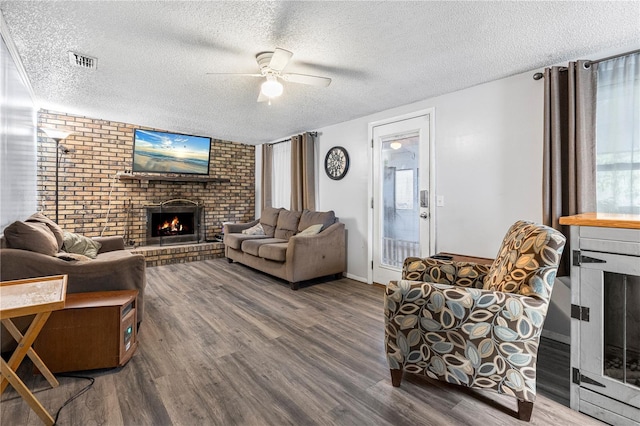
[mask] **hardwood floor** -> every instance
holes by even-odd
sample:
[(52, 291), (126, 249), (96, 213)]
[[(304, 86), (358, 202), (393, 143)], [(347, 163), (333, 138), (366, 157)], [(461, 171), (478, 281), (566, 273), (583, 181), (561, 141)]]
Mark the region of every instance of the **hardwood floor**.
[[(204, 261), (147, 268), (146, 315), (139, 332), (139, 349), (130, 362), (121, 369), (77, 373), (95, 377), (95, 386), (62, 410), (58, 424), (67, 425), (393, 425), (499, 425), (528, 424), (515, 419), (516, 400), (491, 393), (475, 392), (406, 374), (400, 388), (392, 388), (383, 348), (382, 289), (346, 279), (302, 284), (299, 291), (290, 291), (288, 284), (238, 264), (217, 259)], [(42, 377), (33, 375), (26, 361), (19, 374), (53, 416), (62, 404), (86, 384), (85, 380), (62, 377), (58, 388), (50, 389)], [(541, 392), (534, 406), (531, 425), (593, 425), (601, 423), (550, 399)], [(0, 423), (4, 425), (40, 425), (40, 420), (11, 388), (2, 395)]]

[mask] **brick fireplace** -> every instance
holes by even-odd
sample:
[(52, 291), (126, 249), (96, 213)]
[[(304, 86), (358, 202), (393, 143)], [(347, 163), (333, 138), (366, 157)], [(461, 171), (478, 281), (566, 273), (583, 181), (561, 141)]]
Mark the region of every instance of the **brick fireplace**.
[[(127, 243), (136, 247), (144, 247), (149, 244), (159, 244), (153, 240), (147, 241), (148, 206), (157, 206), (168, 200), (185, 199), (200, 205), (198, 223), (200, 230), (193, 243), (211, 241), (221, 230), (222, 222), (253, 221), (255, 206), (255, 146), (214, 139), (212, 141), (209, 176), (225, 181), (181, 181), (177, 175), (175, 180), (122, 180), (119, 175), (132, 168), (133, 132), (135, 128), (165, 131), (178, 131), (174, 129), (156, 129), (125, 123), (41, 110), (38, 115), (38, 126), (59, 128), (76, 132), (60, 143), (64, 148), (60, 157), (59, 182), (59, 223), (64, 230), (89, 236), (124, 236)], [(55, 143), (40, 131), (38, 145), (38, 201), (40, 210), (51, 218), (55, 216), (54, 192), (55, 188)], [(163, 263), (170, 263), (171, 258), (167, 258)]]

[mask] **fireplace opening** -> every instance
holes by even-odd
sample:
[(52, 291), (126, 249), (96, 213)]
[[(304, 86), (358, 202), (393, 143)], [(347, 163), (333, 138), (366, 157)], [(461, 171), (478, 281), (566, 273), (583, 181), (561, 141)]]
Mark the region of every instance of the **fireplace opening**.
[(166, 236), (171, 236), (193, 234), (195, 230), (194, 223), (194, 215), (191, 211), (190, 213), (152, 213), (151, 230), (151, 237)]
[(146, 241), (147, 245), (158, 244), (163, 245), (167, 244), (201, 242), (204, 232), (202, 225), (202, 218), (204, 215), (204, 208), (198, 203), (187, 200), (171, 200), (158, 205), (146, 207), (147, 215), (147, 237)]

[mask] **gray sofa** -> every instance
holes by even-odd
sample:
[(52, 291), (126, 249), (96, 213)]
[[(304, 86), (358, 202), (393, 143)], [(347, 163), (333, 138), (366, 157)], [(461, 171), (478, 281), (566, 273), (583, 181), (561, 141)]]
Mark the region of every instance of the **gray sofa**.
[[(260, 219), (248, 223), (234, 224), (225, 224), (223, 229), (224, 235), (225, 255), (230, 263), (235, 261), (287, 281), (293, 290), (298, 290), (300, 281), (331, 275), (341, 276), (346, 269), (346, 233), (344, 224), (338, 221), (333, 211), (319, 212), (305, 210), (301, 212), (267, 207), (262, 213)], [(246, 234), (241, 232), (255, 228), (259, 224), (264, 234)]]
[[(90, 239), (101, 244), (94, 259), (83, 256), (71, 254), (67, 256), (62, 250), (62, 232), (56, 224), (36, 213), (25, 222), (15, 223), (6, 228), (0, 242), (0, 281), (6, 281), (64, 274), (68, 275), (67, 293), (122, 290), (138, 290), (137, 320), (139, 324), (144, 317), (144, 297), (146, 282), (146, 266), (144, 256), (140, 254), (133, 254), (124, 247), (123, 237), (107, 237)], [(8, 350), (4, 344), (14, 342), (2, 327), (2, 351)], [(54, 229), (56, 235), (47, 233), (47, 229)], [(15, 225), (20, 225), (17, 232)], [(20, 327), (19, 321), (15, 323)]]

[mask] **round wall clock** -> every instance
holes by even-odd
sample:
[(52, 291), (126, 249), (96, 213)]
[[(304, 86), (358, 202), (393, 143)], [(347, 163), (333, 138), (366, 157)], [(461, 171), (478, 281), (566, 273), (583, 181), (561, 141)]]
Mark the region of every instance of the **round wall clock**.
[(339, 146), (335, 146), (328, 151), (325, 158), (325, 164), (324, 162), (325, 171), (329, 178), (336, 180), (342, 179), (347, 173), (349, 166), (349, 157), (345, 148)]

